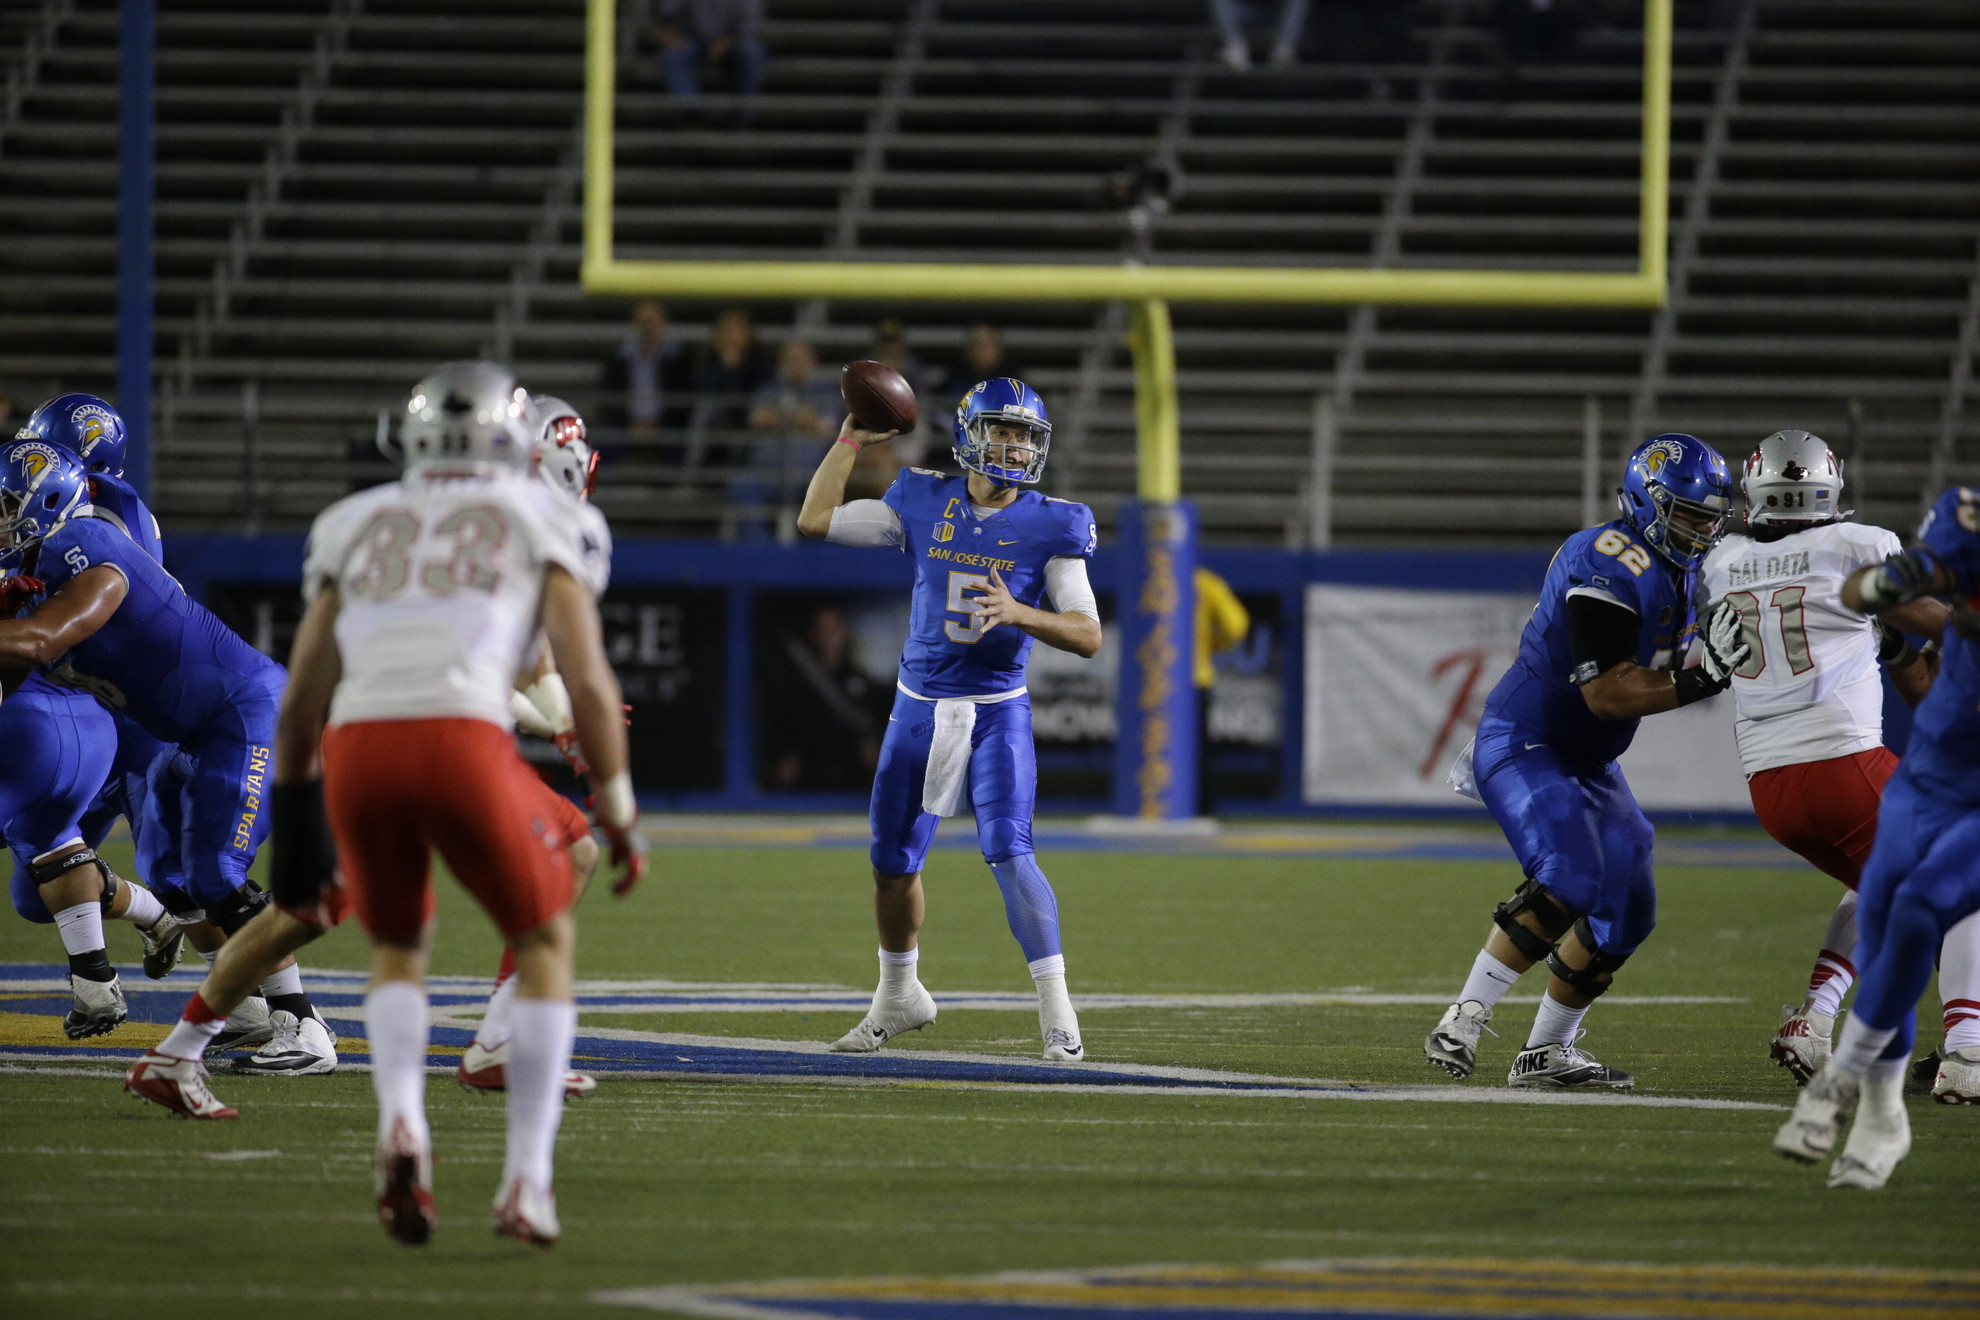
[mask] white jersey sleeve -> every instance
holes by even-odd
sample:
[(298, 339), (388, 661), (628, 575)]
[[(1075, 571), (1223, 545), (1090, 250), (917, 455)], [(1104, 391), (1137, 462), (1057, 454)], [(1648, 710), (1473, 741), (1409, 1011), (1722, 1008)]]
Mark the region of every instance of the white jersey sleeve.
[(546, 566), (559, 563), (594, 592), (602, 591), (609, 571), (610, 537), (596, 511), (517, 473), (504, 473), (412, 479), (361, 494), (325, 512), (312, 532), (306, 570), (309, 591), (334, 581), (341, 597), (335, 633), (344, 671), (330, 708), (330, 724), (443, 717), (472, 718), (511, 728), (511, 687), (536, 632)]
[(1855, 571), (1901, 549), (1901, 541), (1888, 530), (1838, 521), (1765, 542), (1740, 534), (1726, 536), (1712, 551), (1700, 571), (1701, 594), (1710, 605), (1729, 600), (1740, 612), (1751, 655), (1735, 673), (1736, 731), (1743, 769), (1749, 776), (1768, 769), (1847, 756), (1881, 745), (1883, 692), (1873, 621), (1841, 605), (1841, 586)]

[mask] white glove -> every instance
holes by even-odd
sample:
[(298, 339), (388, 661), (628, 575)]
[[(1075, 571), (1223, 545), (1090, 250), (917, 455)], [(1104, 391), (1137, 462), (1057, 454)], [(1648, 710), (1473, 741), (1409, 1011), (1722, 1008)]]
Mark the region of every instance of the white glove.
[(514, 723), (520, 732), (547, 740), (554, 738), (557, 731), (545, 719), (533, 701), (521, 691), (511, 689), (509, 696), (509, 703)]
[(1751, 649), (1743, 638), (1741, 613), (1728, 601), (1723, 601), (1712, 610), (1705, 629), (1701, 666), (1716, 686), (1722, 689), (1730, 684), (1734, 671), (1750, 657)]

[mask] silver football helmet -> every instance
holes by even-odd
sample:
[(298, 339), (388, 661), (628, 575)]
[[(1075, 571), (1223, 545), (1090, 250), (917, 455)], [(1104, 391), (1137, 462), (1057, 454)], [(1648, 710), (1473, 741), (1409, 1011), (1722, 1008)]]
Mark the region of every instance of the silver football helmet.
[(1740, 483), (1748, 504), (1748, 525), (1780, 527), (1809, 526), (1846, 517), (1849, 511), (1842, 509), (1843, 463), (1821, 438), (1801, 429), (1782, 429), (1763, 439), (1746, 462)]
[(594, 486), (599, 454), (589, 445), (584, 420), (572, 405), (554, 396), (531, 394), (530, 413), (534, 445), (531, 461), (532, 470), (547, 484), (580, 499), (587, 499)]
[(405, 469), (409, 472), (434, 463), (483, 464), (519, 469), (526, 464), (534, 446), (528, 418), (528, 396), (507, 368), (490, 361), (458, 361), (441, 366), (418, 383), (410, 394), (399, 434)]

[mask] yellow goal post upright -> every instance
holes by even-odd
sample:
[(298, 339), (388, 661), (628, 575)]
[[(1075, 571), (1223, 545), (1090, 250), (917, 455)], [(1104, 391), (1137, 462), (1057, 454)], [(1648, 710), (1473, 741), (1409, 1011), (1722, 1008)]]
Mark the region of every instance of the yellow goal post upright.
[(1192, 814), (1196, 763), (1194, 722), (1183, 728), (1192, 625), (1193, 516), (1181, 503), (1180, 429), (1169, 302), (1244, 304), (1352, 304), (1536, 307), (1662, 307), (1666, 297), (1673, 0), (1644, 0), (1638, 268), (1630, 272), (1410, 268), (1185, 266), (1135, 263), (1009, 264), (943, 262), (622, 260), (614, 254), (615, 109), (618, 0), (588, 0), (581, 284), (592, 295), (751, 299), (978, 302), (1123, 302), (1129, 307), (1136, 401), (1138, 501), (1124, 511), (1123, 539), (1138, 558), (1120, 595), (1124, 655), (1115, 800), (1123, 814), (1167, 819)]

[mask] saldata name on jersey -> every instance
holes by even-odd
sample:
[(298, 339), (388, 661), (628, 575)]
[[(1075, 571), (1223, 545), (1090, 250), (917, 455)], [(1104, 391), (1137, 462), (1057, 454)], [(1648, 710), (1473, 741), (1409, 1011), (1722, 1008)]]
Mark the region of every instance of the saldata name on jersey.
[(1811, 572), (1811, 553), (1804, 549), (1727, 562), (1728, 584), (1733, 587), (1745, 587), (1778, 579), (1804, 576)]

